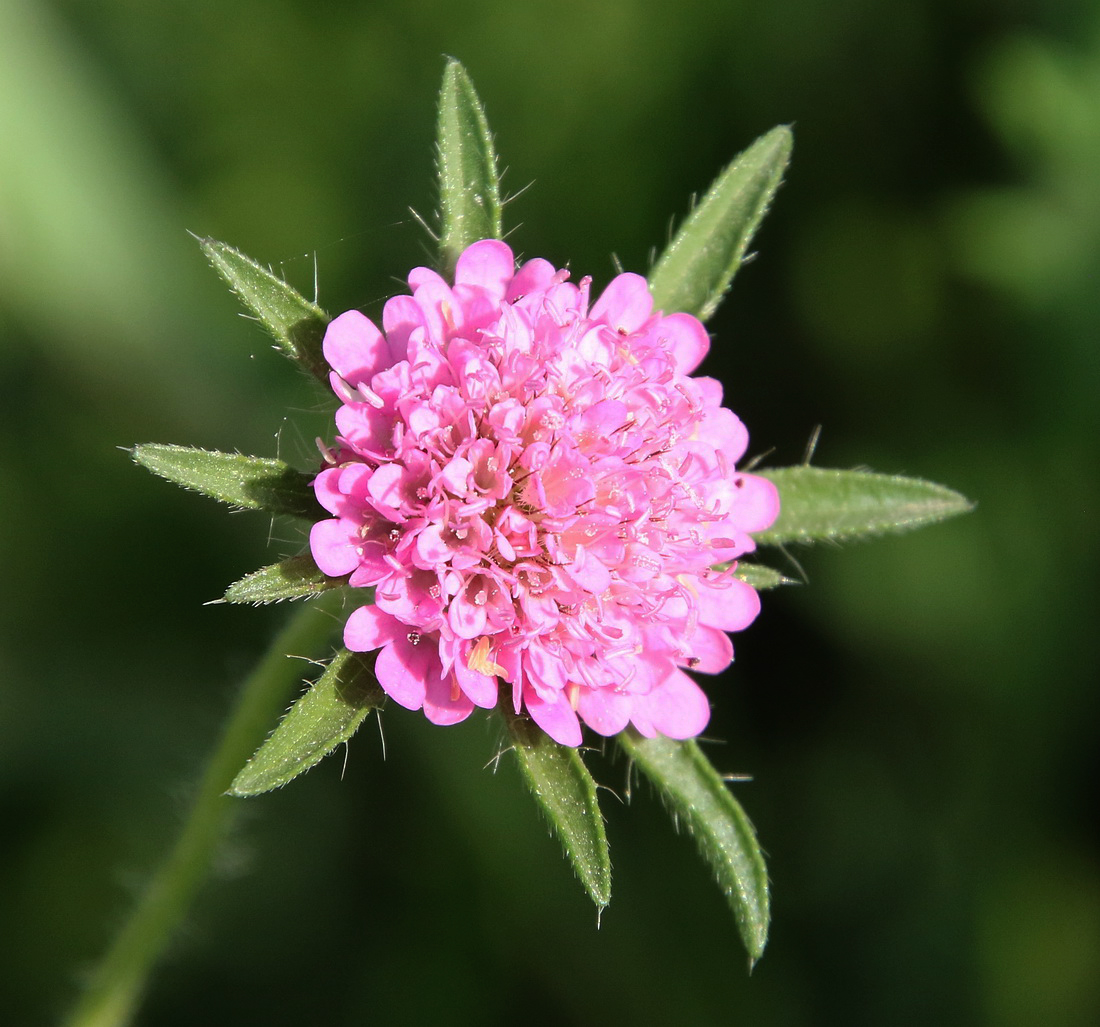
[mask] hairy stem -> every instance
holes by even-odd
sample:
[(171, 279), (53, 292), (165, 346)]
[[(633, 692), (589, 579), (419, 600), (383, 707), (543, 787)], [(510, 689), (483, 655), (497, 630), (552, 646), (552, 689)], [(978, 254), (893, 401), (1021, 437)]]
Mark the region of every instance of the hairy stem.
[(301, 662), (286, 657), (315, 655), (333, 633), (342, 597), (339, 591), (321, 597), (295, 613), (243, 686), (219, 744), (209, 760), (180, 835), (87, 983), (87, 987), (64, 1022), (65, 1027), (122, 1027), (130, 1022), (137, 1009), (148, 977), (205, 880), (229, 819), (241, 801), (225, 794), (233, 778), (268, 733), (291, 698), (302, 676)]

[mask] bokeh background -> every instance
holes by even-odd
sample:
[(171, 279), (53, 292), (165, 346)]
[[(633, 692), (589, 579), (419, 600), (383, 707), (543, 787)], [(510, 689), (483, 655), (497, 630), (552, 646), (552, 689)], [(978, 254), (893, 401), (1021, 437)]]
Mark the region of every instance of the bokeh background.
[[(342, 781), (339, 756), (279, 793), (245, 804), (212, 881), (154, 979), (142, 1024), (584, 1023), (1085, 1025), (1100, 1022), (1096, 594), (1097, 433), (1100, 362), (1100, 7), (1084, 0), (813, 0), (560, 3), (0, 0), (0, 967), (0, 1010), (11, 1025), (49, 1024), (61, 1013), (180, 823), (188, 793), (239, 682), (288, 612), (202, 605), (235, 578), (296, 548), (290, 527), (225, 511), (137, 470), (119, 447), (162, 440), (300, 459), (323, 428), (318, 397), (237, 308), (186, 232), (220, 237), (274, 267), (333, 312), (355, 306), (373, 314), (431, 248), (410, 210), (433, 216), (433, 103), (447, 53), (465, 62), (486, 104), (514, 200), (506, 210), (514, 248), (607, 280), (616, 266), (645, 271), (678, 217), (732, 155), (776, 123), (795, 124), (794, 165), (730, 297), (710, 326), (717, 342), (708, 364), (771, 464), (798, 463), (814, 425), (824, 425), (815, 463), (911, 474), (950, 484), (979, 502), (970, 517), (872, 544), (796, 552), (810, 583), (769, 595), (728, 676), (713, 683), (712, 760), (753, 780), (736, 787), (769, 852), (776, 913), (768, 952), (750, 977), (726, 906), (693, 849), (643, 787), (628, 805), (604, 793), (616, 878), (602, 926), (506, 761), (492, 773), (499, 732), (481, 716), (444, 731), (400, 710), (385, 715), (386, 760), (372, 722), (352, 744)], [(623, 798), (624, 763), (595, 756), (593, 772)]]

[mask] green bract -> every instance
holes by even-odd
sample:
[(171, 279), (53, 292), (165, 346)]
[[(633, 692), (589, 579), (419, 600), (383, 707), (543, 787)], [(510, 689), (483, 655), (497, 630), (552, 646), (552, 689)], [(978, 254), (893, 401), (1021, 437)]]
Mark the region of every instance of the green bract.
[(939, 485), (918, 479), (859, 471), (834, 470), (807, 466), (793, 466), (756, 472), (772, 481), (781, 493), (780, 515), (770, 528), (753, 536), (762, 544), (863, 539), (928, 525), (971, 510), (973, 505), (959, 493)]
[(780, 126), (763, 136), (733, 161), (712, 185), (661, 255), (648, 278), (656, 308), (669, 312), (687, 312), (705, 322), (716, 310), (744, 259), (748, 246), (780, 184), (791, 153), (793, 138), (789, 128)]
[(283, 280), (248, 257), (226, 244), (212, 239), (201, 239), (200, 244), (211, 263), (247, 308), (270, 333), (282, 351), (322, 381), (328, 381), (328, 368), (322, 353), (323, 336), (330, 318), (320, 307), (304, 298)]
[(373, 661), (344, 649), (331, 661), (323, 674), (291, 708), (275, 730), (236, 776), (229, 789), (229, 794), (240, 796), (256, 795), (285, 785), (318, 762), (355, 733), (371, 710), (381, 705), (385, 697), (375, 680), (371, 668)]
[(752, 966), (762, 955), (767, 939), (770, 903), (768, 878), (764, 860), (751, 823), (723, 780), (694, 741), (678, 741), (662, 737), (644, 738), (631, 728), (618, 735), (619, 743), (634, 763), (656, 787), (674, 818), (685, 825), (712, 869), (719, 885), (727, 896)]
[(289, 599), (308, 598), (327, 590), (345, 585), (343, 579), (328, 577), (318, 569), (312, 555), (307, 552), (253, 572), (229, 586), (224, 595), (225, 602), (263, 604)]
[(296, 470), (279, 460), (162, 444), (143, 444), (134, 447), (132, 454), (135, 461), (161, 477), (235, 507), (316, 520), (322, 512), (309, 485), (313, 476)]
[(439, 256), (444, 271), (451, 270), (462, 250), (481, 239), (502, 237), (502, 207), (496, 158), (484, 110), (466, 70), (456, 61), (450, 60), (447, 65), (439, 98), (437, 150), (440, 209)]
[(517, 716), (508, 709), (506, 696), (500, 708), (510, 730), (512, 746), (520, 771), (592, 900), (601, 910), (609, 904), (611, 889), (611, 863), (604, 825), (597, 798), (597, 787), (577, 748), (560, 745), (538, 728), (525, 716)]

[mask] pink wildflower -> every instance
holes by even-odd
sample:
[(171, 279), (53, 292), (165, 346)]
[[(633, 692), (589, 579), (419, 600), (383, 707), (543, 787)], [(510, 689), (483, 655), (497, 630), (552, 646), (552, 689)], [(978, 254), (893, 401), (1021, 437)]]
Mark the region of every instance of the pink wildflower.
[(375, 674), (392, 699), (442, 725), (464, 720), (475, 706), (493, 707), (503, 685), (517, 714), (522, 708), (558, 743), (580, 744), (579, 718), (600, 734), (613, 735), (632, 723), (645, 736), (695, 737), (710, 719), (707, 697), (681, 667), (715, 674), (729, 665), (734, 651), (726, 632), (745, 628), (759, 612), (759, 597), (724, 566), (755, 547), (749, 533), (769, 527), (778, 512), (778, 493), (768, 481), (734, 470), (747, 445), (747, 430), (721, 402), (721, 385), (713, 379), (687, 377), (708, 351), (708, 335), (694, 316), (654, 313), (646, 281), (636, 274), (619, 274), (590, 307), (588, 277), (576, 285), (542, 258), (516, 267), (509, 247), (488, 239), (468, 247), (457, 263), (453, 288), (432, 270), (416, 268), (407, 279), (413, 292), (387, 301), (381, 330), (355, 310), (332, 321), (323, 340), (333, 387), (343, 403), (335, 415), (339, 436), (313, 486), (321, 504), (333, 515), (311, 530), (311, 553), (323, 572), (375, 590), (375, 601), (352, 612), (343, 639), (351, 651), (378, 651)]

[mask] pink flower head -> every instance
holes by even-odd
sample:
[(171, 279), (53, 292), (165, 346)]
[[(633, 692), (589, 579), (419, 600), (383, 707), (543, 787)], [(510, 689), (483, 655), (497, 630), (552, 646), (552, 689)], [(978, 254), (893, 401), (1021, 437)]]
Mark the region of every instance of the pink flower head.
[(375, 590), (375, 600), (349, 616), (343, 640), (351, 651), (378, 651), (375, 674), (392, 699), (442, 725), (462, 721), (476, 706), (493, 707), (501, 687), (557, 742), (580, 744), (582, 720), (599, 734), (613, 735), (631, 723), (645, 736), (694, 737), (710, 719), (706, 696), (683, 668), (715, 674), (729, 665), (734, 651), (726, 632), (745, 628), (759, 612), (759, 597), (726, 566), (755, 547), (750, 533), (768, 528), (778, 513), (778, 494), (770, 482), (734, 469), (747, 444), (747, 430), (721, 402), (721, 385), (713, 379), (688, 377), (709, 349), (707, 333), (692, 315), (655, 313), (644, 277), (620, 273), (591, 305), (588, 277), (576, 285), (542, 258), (516, 267), (508, 245), (489, 239), (469, 246), (457, 262), (453, 286), (425, 267), (409, 273), (411, 292), (386, 302), (381, 329), (355, 310), (331, 322), (323, 342), (333, 387), (343, 404), (335, 414), (339, 436), (314, 484), (319, 502), (334, 516), (313, 526), (310, 549), (321, 571)]

